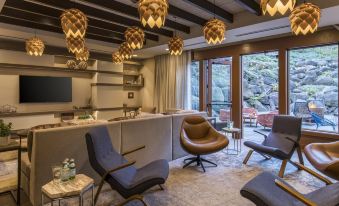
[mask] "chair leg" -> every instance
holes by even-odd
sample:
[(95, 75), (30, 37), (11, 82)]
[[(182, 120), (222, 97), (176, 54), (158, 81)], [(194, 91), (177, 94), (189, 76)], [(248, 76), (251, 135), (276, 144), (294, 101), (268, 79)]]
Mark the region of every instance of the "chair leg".
[(125, 205), (130, 202), (136, 200), (140, 201), (144, 206), (148, 206), (146, 202), (143, 200), (143, 196), (139, 195), (135, 195), (133, 196), (132, 196), (127, 199), (121, 203), (120, 203), (116, 206), (121, 206)]
[(159, 184), (160, 189), (163, 190), (165, 189), (163, 188), (162, 185)]
[(304, 162), (302, 152), (300, 146), (297, 147), (297, 152), (299, 160), (299, 163), (303, 165), (304, 165)]
[(281, 166), (279, 173), (279, 177), (282, 178), (283, 178), (287, 164), (288, 160), (283, 160)]
[(201, 165), (202, 163), (202, 162), (206, 162), (213, 165), (213, 166), (217, 167), (217, 164), (214, 163), (208, 160), (201, 158)]
[(266, 156), (266, 155), (262, 153), (257, 151), (257, 153), (258, 153), (262, 156), (267, 160), (270, 160), (272, 158), (268, 156)]
[(247, 164), (247, 163), (253, 152), (252, 148), (250, 151), (249, 149), (249, 151), (243, 162), (243, 164)]
[(193, 163), (197, 161), (197, 159), (195, 158), (191, 160), (182, 167), (185, 168)]

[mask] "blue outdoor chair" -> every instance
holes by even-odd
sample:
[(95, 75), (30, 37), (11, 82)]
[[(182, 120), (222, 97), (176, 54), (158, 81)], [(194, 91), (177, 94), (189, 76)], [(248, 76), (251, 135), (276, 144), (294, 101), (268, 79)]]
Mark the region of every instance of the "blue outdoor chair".
[(324, 118), (313, 112), (310, 112), (311, 115), (313, 119), (317, 126), (316, 130), (317, 128), (318, 130), (319, 126), (332, 126), (333, 130), (335, 130), (335, 128), (336, 124), (333, 122), (325, 118)]

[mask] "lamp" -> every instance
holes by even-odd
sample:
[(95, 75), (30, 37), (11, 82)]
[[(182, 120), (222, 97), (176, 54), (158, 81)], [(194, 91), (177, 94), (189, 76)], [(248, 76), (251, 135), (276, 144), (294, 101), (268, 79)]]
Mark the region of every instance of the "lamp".
[(145, 35), (144, 31), (140, 28), (135, 26), (132, 26), (127, 29), (124, 34), (126, 41), (126, 42), (130, 48), (135, 49), (140, 49), (142, 48), (144, 43)]
[(305, 35), (309, 33), (313, 33), (317, 30), (320, 18), (321, 12), (319, 7), (311, 3), (303, 3), (294, 9), (289, 17), (291, 25), (291, 29), (293, 33), (297, 35), (301, 34)]
[(168, 6), (169, 8), (168, 0), (139, 0), (139, 4), (138, 9), (140, 17), (140, 20), (143, 26), (149, 25), (151, 29), (152, 28), (156, 25), (159, 29), (160, 28), (165, 25), (165, 19), (168, 13)]
[(68, 9), (64, 10), (61, 16), (61, 24), (64, 34), (65, 32), (66, 38), (74, 37), (75, 38), (84, 38), (88, 24), (86, 15), (78, 9), (72, 8), (73, 9)]
[(75, 53), (81, 53), (83, 50), (85, 46), (85, 42), (83, 38), (78, 38), (68, 37), (70, 38), (66, 38), (66, 44), (69, 51), (69, 52), (77, 54)]
[(260, 3), (263, 14), (265, 14), (267, 13), (272, 16), (276, 15), (278, 12), (282, 15), (283, 15), (288, 11), (292, 11), (296, 3), (296, 0), (261, 0), (261, 3)]
[(222, 42), (225, 38), (225, 36), (226, 26), (224, 22), (215, 18), (213, 18), (207, 22), (203, 28), (204, 37), (208, 44), (213, 44), (222, 43)]
[(112, 54), (112, 60), (114, 64), (122, 64), (123, 63), (123, 59), (120, 54), (119, 52), (115, 52), (113, 53)]
[(88, 61), (90, 54), (90, 53), (87, 47), (84, 47), (83, 51), (78, 53), (75, 53), (76, 60), (85, 61), (85, 62)]
[(31, 39), (26, 40), (26, 46), (25, 46), (27, 54), (31, 56), (42, 56), (45, 47), (44, 43), (40, 38), (36, 37), (29, 38)]
[(128, 45), (126, 42), (124, 42), (120, 45), (119, 50), (120, 56), (121, 56), (123, 60), (124, 60), (132, 58), (132, 55), (133, 51)]
[(183, 50), (184, 44), (184, 42), (182, 38), (178, 36), (173, 36), (175, 37), (171, 38), (168, 44), (170, 54), (173, 55), (181, 55)]

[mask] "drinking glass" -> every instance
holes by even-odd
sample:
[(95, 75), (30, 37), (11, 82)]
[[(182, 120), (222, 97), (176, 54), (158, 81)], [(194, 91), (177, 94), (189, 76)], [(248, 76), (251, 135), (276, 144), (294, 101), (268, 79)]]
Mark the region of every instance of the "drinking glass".
[(229, 121), (229, 129), (233, 129), (234, 122), (233, 121)]

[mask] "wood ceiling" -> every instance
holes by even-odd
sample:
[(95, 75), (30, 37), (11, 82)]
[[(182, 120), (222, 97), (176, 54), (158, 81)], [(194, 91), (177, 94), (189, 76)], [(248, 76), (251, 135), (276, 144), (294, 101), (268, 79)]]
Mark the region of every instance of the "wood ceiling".
[[(58, 33), (63, 33), (60, 25), (60, 21), (59, 17), (64, 9), (73, 8), (78, 8), (87, 15), (89, 20), (86, 34), (86, 38), (110, 43), (121, 44), (124, 40), (124, 31), (130, 26), (138, 26), (142, 27), (139, 21), (139, 16), (137, 8), (137, 0), (80, 0), (82, 1), (72, 0), (7, 0), (0, 14), (0, 22), (35, 29)], [(170, 18), (166, 19), (165, 27), (158, 29), (144, 28), (146, 36), (146, 40), (159, 41), (159, 36), (172, 37), (175, 30), (189, 34), (191, 25), (187, 25), (181, 22), (189, 22), (194, 25), (203, 26), (208, 19), (203, 16), (207, 16), (198, 12), (190, 12), (198, 9), (208, 14), (212, 14), (228, 23), (234, 23), (233, 14), (226, 9), (218, 5), (218, 0), (215, 5), (212, 0), (175, 0), (175, 6), (170, 0), (169, 13)], [(230, 0), (234, 1), (245, 10), (257, 15), (261, 15), (260, 7), (256, 0)], [(192, 9), (186, 9), (176, 6), (181, 1), (193, 7)], [(174, 16), (178, 18), (178, 22), (173, 20)]]

